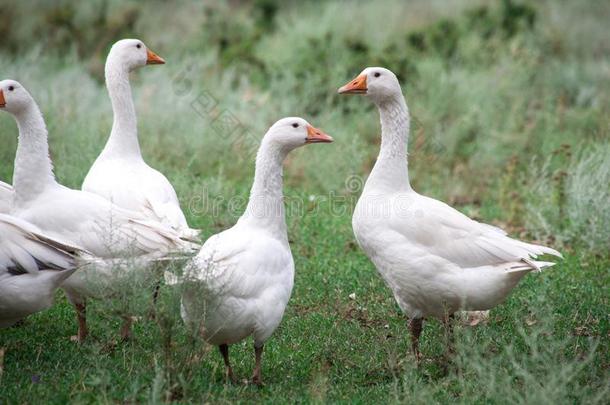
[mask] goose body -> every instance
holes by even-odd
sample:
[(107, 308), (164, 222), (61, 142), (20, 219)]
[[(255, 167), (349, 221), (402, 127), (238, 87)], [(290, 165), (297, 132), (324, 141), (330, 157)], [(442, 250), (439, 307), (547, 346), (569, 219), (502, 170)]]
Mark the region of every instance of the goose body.
[(52, 239), (42, 233), (34, 226), (20, 219), (4, 214), (0, 214), (0, 328), (7, 327), (32, 314), (46, 309), (52, 306), (55, 291), (76, 269), (78, 256), (84, 252), (80, 249)]
[(106, 145), (92, 166), (83, 183), (82, 190), (97, 194), (123, 208), (141, 213), (146, 217), (171, 227), (185, 237), (197, 237), (198, 231), (189, 228), (180, 206), (176, 192), (166, 177), (160, 172), (150, 167), (143, 159), (138, 141), (137, 120), (129, 80), (130, 71), (146, 64), (161, 64), (165, 61), (148, 49), (141, 41), (134, 39), (125, 39), (114, 44), (107, 58), (105, 69), (106, 86), (111, 100), (114, 117), (111, 133)]
[[(558, 254), (552, 249), (526, 243), (510, 238), (500, 229), (472, 220), (442, 202), (421, 195), (411, 190), (390, 195), (378, 193), (369, 189), (364, 191), (356, 207), (353, 218), (353, 229), (358, 242), (392, 291), (399, 306), (411, 318), (435, 317), (441, 319), (459, 310), (488, 310), (501, 303), (521, 278), (530, 271), (549, 266), (553, 263), (535, 261), (530, 258), (543, 254)], [(399, 211), (387, 218), (377, 218), (366, 209), (373, 204), (400, 207)]]
[(208, 239), (199, 253), (185, 270), (185, 286), (182, 298), (182, 316), (185, 322), (200, 331), (205, 340), (219, 347), (224, 358), (228, 376), (233, 378), (229, 362), (228, 345), (238, 342), (252, 335), (254, 339), (256, 365), (252, 381), (261, 384), (260, 364), (263, 345), (280, 323), (292, 291), (294, 275), (294, 263), (289, 244), (285, 220), (282, 185), (282, 163), (291, 150), (307, 143), (322, 142), (331, 142), (332, 138), (311, 126), (302, 118), (284, 118), (273, 125), (263, 139), (257, 155), (254, 180), (247, 208), (235, 226)]
[[(182, 314), (186, 323), (200, 329), (205, 340), (211, 344), (219, 346), (234, 344), (252, 335), (256, 346), (261, 347), (279, 325), (292, 291), (294, 275), (294, 263), (287, 239), (283, 236), (263, 231), (242, 222), (229, 229), (209, 238), (191, 264), (188, 274), (190, 283), (196, 283), (198, 288), (187, 289), (182, 300), (183, 305)], [(205, 296), (205, 302), (201, 303), (200, 296)]]
[(82, 190), (97, 194), (123, 208), (141, 213), (146, 217), (169, 226), (185, 237), (195, 238), (199, 231), (189, 228), (175, 192), (172, 186), (164, 175), (146, 164), (143, 159), (126, 159), (106, 154), (102, 152), (91, 168), (82, 186)]
[(368, 178), (353, 215), (352, 224), (356, 239), (391, 290), (399, 306), (411, 319), (411, 329), (415, 335), (414, 350), (418, 356), (417, 340), (421, 331), (421, 320), (427, 317), (436, 317), (444, 320), (458, 310), (488, 310), (501, 303), (525, 274), (555, 264), (535, 261), (535, 257), (542, 254), (561, 255), (551, 248), (531, 244), (510, 238), (502, 229), (475, 221), (442, 202), (419, 194), (412, 189), (409, 183), (406, 148), (410, 120), (407, 106), (396, 76), (389, 70), (382, 68), (367, 68), (355, 79), (339, 89), (339, 93), (365, 94), (376, 104), (380, 113), (382, 132), (380, 152), (373, 169)]
[[(11, 214), (34, 225), (51, 238), (68, 241), (102, 259), (145, 257), (157, 258), (173, 251), (189, 249), (193, 246), (182, 240), (176, 231), (160, 223), (151, 220), (140, 213), (126, 210), (95, 194), (64, 187), (55, 180), (48, 152), (48, 141), (45, 123), (38, 107), (27, 91), (17, 81), (5, 80), (0, 83), (0, 105), (15, 117), (20, 131), (13, 180), (13, 202)], [(79, 272), (65, 281), (62, 286), (71, 302), (78, 308), (84, 306), (86, 297), (92, 296), (92, 281), (97, 285), (98, 277), (107, 282), (113, 282), (113, 266), (92, 266), (85, 271)], [(141, 271), (140, 265), (130, 271)], [(98, 291), (99, 295), (103, 295), (103, 291)]]

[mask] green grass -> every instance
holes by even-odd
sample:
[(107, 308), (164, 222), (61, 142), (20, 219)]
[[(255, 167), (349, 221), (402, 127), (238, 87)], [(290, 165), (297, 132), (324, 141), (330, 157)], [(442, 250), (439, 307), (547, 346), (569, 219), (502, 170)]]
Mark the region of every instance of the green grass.
[[(298, 221), (301, 230), (292, 232), (297, 269), (296, 286), (283, 322), (265, 348), (263, 370), (266, 386), (262, 390), (249, 386), (232, 386), (223, 384), (222, 360), (216, 350), (198, 342), (191, 346), (188, 334), (176, 318), (175, 300), (168, 299), (170, 306), (161, 305), (161, 313), (170, 320), (161, 327), (151, 321), (139, 321), (135, 327), (135, 341), (116, 345), (119, 320), (106, 314), (109, 304), (94, 302), (90, 308), (92, 338), (80, 347), (67, 340), (75, 331), (74, 312), (63, 300), (51, 310), (29, 318), (24, 326), (3, 331), (2, 345), (6, 350), (2, 389), (9, 402), (24, 402), (45, 398), (59, 403), (70, 399), (83, 402), (146, 401), (152, 400), (201, 401), (263, 400), (267, 402), (353, 401), (365, 403), (400, 400), (434, 401), (559, 402), (602, 401), (602, 389), (607, 391), (608, 343), (607, 298), (600, 293), (608, 286), (607, 261), (595, 260), (585, 263), (583, 259), (569, 254), (563, 263), (549, 271), (527, 277), (506, 303), (492, 311), (489, 322), (473, 328), (462, 326), (455, 328), (458, 352), (446, 371), (443, 358), (445, 335), (440, 323), (433, 321), (426, 325), (422, 349), (427, 356), (422, 368), (417, 370), (410, 352), (406, 321), (372, 266), (351, 243), (348, 219), (329, 220), (324, 228), (318, 219), (305, 216)], [(248, 341), (231, 347), (236, 375), (249, 378), (253, 364), (252, 342)], [(171, 338), (169, 349), (164, 347), (168, 334)], [(337, 225), (340, 231), (329, 237)]]
[[(77, 188), (108, 137), (113, 116), (100, 74), (105, 53), (115, 39), (138, 36), (169, 62), (165, 66), (143, 68), (132, 76), (143, 152), (148, 162), (165, 173), (175, 186), (191, 225), (210, 235), (231, 226), (243, 211), (252, 177), (254, 152), (267, 126), (284, 115), (301, 115), (336, 138), (335, 144), (309, 146), (294, 153), (286, 163), (285, 176), (290, 241), (296, 265), (295, 288), (282, 323), (265, 347), (263, 361), (264, 388), (224, 385), (221, 358), (215, 349), (191, 338), (179, 320), (177, 292), (164, 286), (157, 323), (144, 317), (136, 323), (134, 341), (116, 344), (119, 321), (112, 313), (117, 302), (92, 302), (89, 311), (91, 339), (79, 347), (68, 340), (76, 329), (75, 315), (60, 292), (54, 308), (28, 318), (23, 326), (0, 331), (0, 348), (5, 348), (0, 384), (0, 403), (222, 402), (487, 403), (603, 403), (610, 392), (609, 258), (610, 110), (610, 48), (605, 27), (610, 8), (602, 2), (483, 2), (477, 1), (292, 3), (286, 6), (269, 0), (237, 5), (236, 9), (185, 2), (183, 7), (110, 1), (106, 10), (98, 0), (79, 5), (68, 0), (51, 5), (0, 7), (0, 71), (3, 78), (19, 79), (31, 92), (45, 113), (57, 176), (63, 184)], [(372, 265), (356, 245), (351, 229), (351, 212), (379, 148), (379, 118), (367, 99), (336, 97), (335, 90), (368, 65), (384, 65), (399, 74), (413, 117), (409, 149), (411, 182), (416, 190), (447, 202), (476, 219), (502, 226), (515, 236), (552, 245), (562, 251), (566, 259), (544, 273), (527, 275), (504, 304), (492, 310), (488, 323), (456, 327), (456, 353), (449, 363), (444, 358), (446, 335), (438, 321), (426, 323), (422, 342), (425, 361), (418, 370), (410, 353), (406, 321)], [(11, 179), (17, 128), (8, 114), (0, 114), (0, 179)], [(240, 378), (249, 377), (254, 361), (251, 340), (230, 348), (235, 371)], [(216, 115), (230, 113), (241, 125), (235, 132), (217, 129)], [(218, 105), (202, 114), (203, 102), (211, 97)], [(141, 303), (150, 297), (148, 290), (134, 293)]]

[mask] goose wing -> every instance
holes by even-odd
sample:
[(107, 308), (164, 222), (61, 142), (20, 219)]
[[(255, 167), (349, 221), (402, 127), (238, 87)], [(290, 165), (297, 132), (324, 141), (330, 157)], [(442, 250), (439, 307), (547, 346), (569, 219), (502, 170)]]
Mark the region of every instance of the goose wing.
[(233, 298), (249, 299), (262, 293), (268, 284), (268, 278), (273, 277), (292, 264), (292, 256), (281, 243), (272, 238), (237, 228), (232, 228), (208, 239), (197, 256), (189, 264), (185, 272), (185, 280), (199, 281), (216, 294), (227, 295)]
[(406, 216), (403, 220), (394, 222), (396, 230), (406, 237), (411, 242), (425, 248), (428, 252), (445, 259), (463, 268), (468, 268), (492, 265), (499, 265), (518, 262), (524, 262), (532, 268), (536, 268), (532, 259), (539, 255), (548, 254), (561, 257), (559, 252), (548, 247), (528, 243), (510, 238), (502, 229), (475, 221), (444, 203), (424, 196), (417, 195), (411, 202), (408, 208), (411, 215)]
[(35, 274), (41, 270), (50, 269), (59, 270), (72, 268), (76, 266), (77, 256), (87, 254), (84, 250), (52, 238), (44, 234), (33, 225), (23, 220), (4, 214), (0, 214), (0, 273), (30, 273)]
[(196, 245), (181, 238), (176, 231), (158, 222), (149, 219), (140, 213), (123, 209), (95, 194), (62, 187), (40, 198), (45, 199), (19, 212), (19, 216), (35, 224), (49, 236), (61, 240), (65, 240), (82, 247), (100, 258), (112, 258), (124, 256), (137, 256), (151, 254), (162, 256), (170, 252), (192, 250)]
[(4, 182), (0, 181), (0, 213), (8, 213), (10, 209), (11, 202), (13, 197), (13, 189), (11, 185)]

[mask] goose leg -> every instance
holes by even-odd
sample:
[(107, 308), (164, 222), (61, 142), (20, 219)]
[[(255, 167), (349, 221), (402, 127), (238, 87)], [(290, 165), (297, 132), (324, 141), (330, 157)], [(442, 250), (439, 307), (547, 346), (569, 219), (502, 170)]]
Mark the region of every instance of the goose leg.
[(133, 320), (130, 316), (122, 316), (123, 322), (123, 323), (120, 330), (120, 337), (123, 342), (124, 342), (130, 339), (132, 334), (131, 333), (131, 328)]
[(218, 346), (219, 348), (220, 353), (222, 354), (225, 366), (225, 375), (226, 379), (231, 381), (233, 383), (237, 382), (236, 381), (230, 364), (229, 357), (229, 348), (227, 344), (222, 344)]
[(409, 321), (409, 327), (411, 334), (411, 338), (412, 350), (418, 364), (419, 366), (422, 357), (419, 348), (419, 340), (423, 327), (423, 318), (414, 318)]
[(443, 357), (442, 361), (441, 366), (447, 374), (453, 357), (455, 353), (455, 344), (454, 333), (455, 315), (451, 314), (443, 317), (443, 323), (445, 334), (445, 341), (447, 345), (447, 349)]
[(86, 302), (84, 301), (81, 303), (75, 303), (74, 306), (77, 314), (78, 324), (78, 331), (76, 336), (72, 336), (71, 340), (79, 343), (83, 343), (88, 334), (86, 319)]
[(445, 331), (447, 340), (448, 348), (448, 353), (451, 357), (455, 352), (455, 339), (454, 330), (455, 318), (455, 314), (449, 314), (444, 320)]
[(261, 363), (263, 348), (264, 346), (262, 345), (258, 348), (255, 344), (254, 350), (255, 348), (255, 367), (253, 371), (252, 382), (254, 384), (258, 386), (262, 386), (263, 385), (261, 373)]
[(157, 304), (159, 297), (161, 285), (161, 281), (157, 281), (157, 282), (154, 287), (153, 291), (152, 302), (152, 306), (149, 313), (149, 317), (152, 321), (156, 319), (156, 314)]

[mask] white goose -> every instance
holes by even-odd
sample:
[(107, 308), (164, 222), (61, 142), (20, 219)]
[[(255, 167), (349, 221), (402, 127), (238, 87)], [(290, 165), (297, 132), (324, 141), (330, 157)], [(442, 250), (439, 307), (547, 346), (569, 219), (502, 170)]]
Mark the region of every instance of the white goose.
[(147, 217), (170, 226), (185, 237), (198, 237), (198, 231), (189, 228), (181, 208), (174, 188), (163, 174), (149, 166), (143, 159), (138, 141), (137, 120), (129, 80), (129, 72), (144, 65), (166, 63), (163, 59), (147, 48), (142, 41), (135, 39), (123, 39), (114, 44), (108, 55), (105, 67), (106, 86), (111, 100), (114, 117), (113, 124), (109, 139), (84, 180), (82, 190), (98, 194), (123, 208), (144, 213)]
[[(32, 223), (48, 236), (80, 247), (103, 259), (110, 259), (127, 256), (142, 256), (159, 257), (171, 251), (191, 248), (191, 244), (183, 241), (176, 232), (160, 223), (149, 220), (140, 213), (126, 210), (95, 194), (70, 189), (59, 184), (55, 179), (48, 151), (47, 130), (40, 110), (25, 88), (18, 82), (11, 80), (0, 81), (0, 110), (10, 112), (17, 121), (19, 137), (15, 163), (13, 182), (14, 193), (11, 214)], [(87, 334), (85, 311), (85, 298), (92, 295), (90, 281), (100, 277), (112, 280), (112, 267), (102, 266), (93, 266), (84, 271), (80, 271), (65, 281), (63, 285), (69, 299), (77, 310), (79, 322), (78, 340), (82, 341)], [(121, 337), (127, 337), (130, 331), (129, 322), (126, 318)]]
[(80, 249), (52, 239), (42, 234), (35, 226), (15, 217), (0, 213), (0, 328), (8, 327), (20, 320), (32, 314), (46, 309), (52, 306), (55, 291), (76, 269), (79, 264), (79, 255), (87, 253)]
[(12, 202), (13, 194), (13, 190), (11, 185), (4, 182), (0, 181), (0, 213), (9, 213)]
[(182, 299), (182, 317), (186, 323), (202, 333), (204, 339), (214, 345), (218, 345), (226, 366), (227, 377), (234, 380), (229, 360), (228, 346), (253, 335), (256, 361), (252, 379), (254, 384), (261, 384), (261, 357), (264, 344), (279, 324), (292, 291), (294, 272), (294, 264), (288, 240), (284, 211), (282, 185), (282, 163), (291, 150), (309, 143), (332, 142), (332, 138), (311, 126), (303, 118), (284, 118), (275, 123), (265, 135), (257, 154), (254, 181), (246, 211), (233, 227), (211, 237), (206, 242), (199, 253), (187, 267), (185, 273), (186, 284)]
[(355, 79), (339, 89), (339, 94), (363, 94), (374, 102), (380, 113), (382, 132), (380, 153), (366, 183), (353, 215), (353, 229), (358, 242), (392, 291), (401, 309), (409, 316), (413, 352), (419, 361), (420, 355), (418, 345), (424, 317), (436, 317), (448, 322), (448, 316), (459, 310), (488, 310), (501, 303), (525, 274), (555, 264), (532, 260), (538, 255), (549, 254), (561, 257), (560, 253), (550, 248), (531, 244), (509, 238), (501, 229), (474, 221), (444, 203), (416, 193), (409, 184), (406, 149), (410, 120), (407, 106), (396, 76), (388, 69), (371, 67), (366, 69)]

